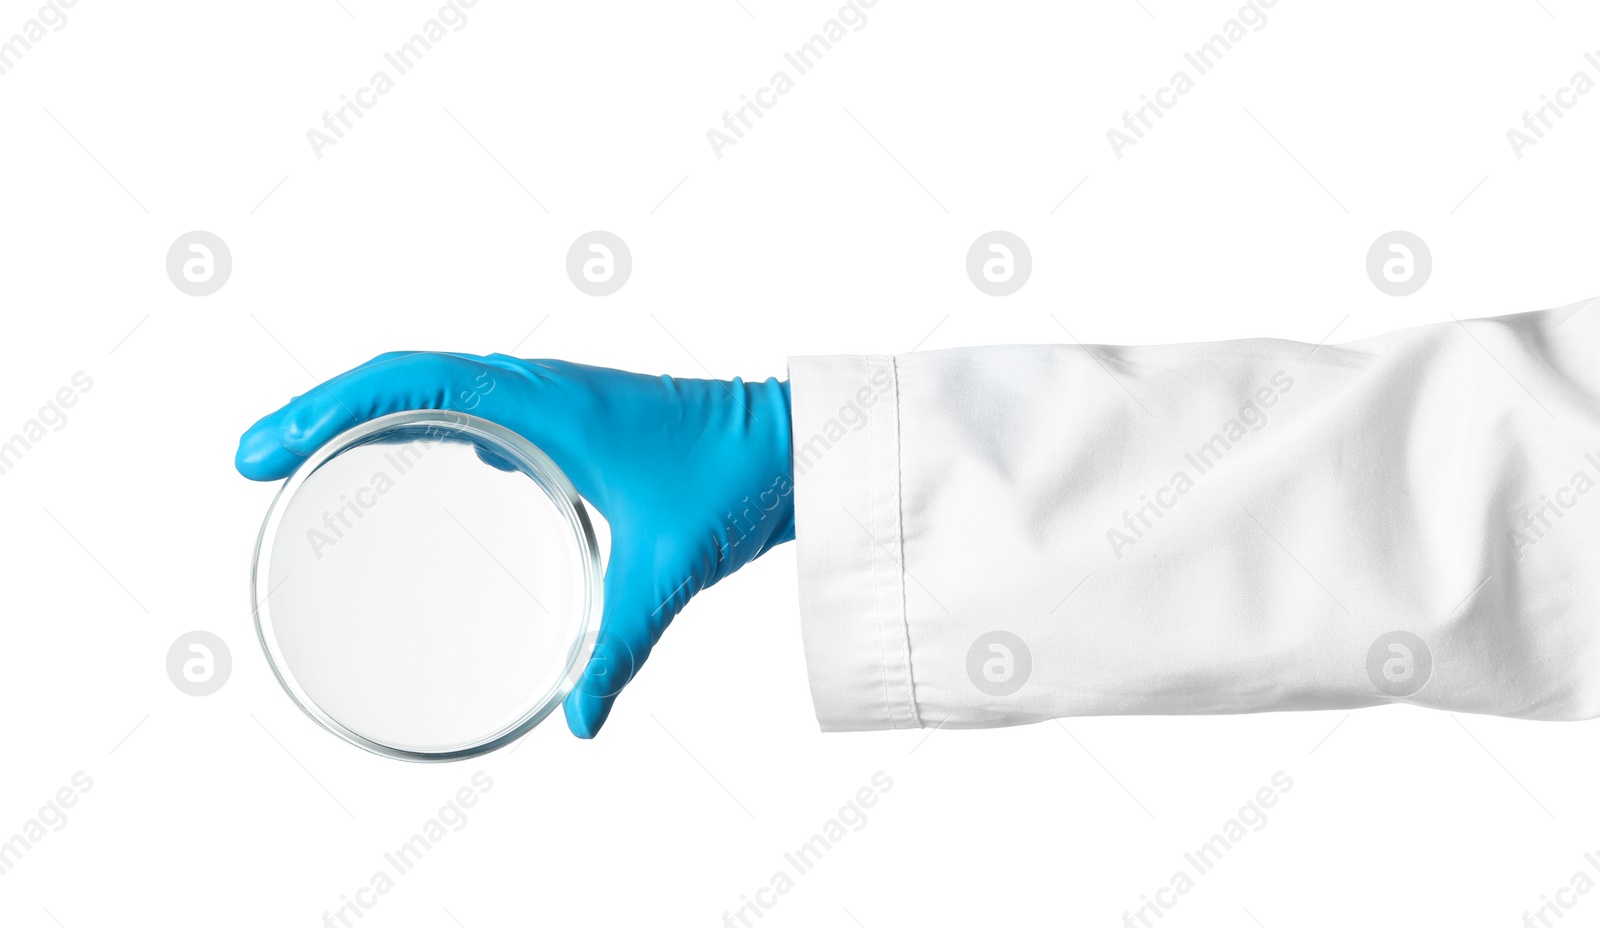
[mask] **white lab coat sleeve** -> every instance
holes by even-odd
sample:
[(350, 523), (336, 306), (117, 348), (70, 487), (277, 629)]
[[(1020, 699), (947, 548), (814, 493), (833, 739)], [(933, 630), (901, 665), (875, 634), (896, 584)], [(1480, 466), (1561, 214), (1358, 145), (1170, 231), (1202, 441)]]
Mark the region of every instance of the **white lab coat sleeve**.
[(1587, 719), (1600, 711), (1600, 300), (1543, 312), (1425, 326), (1340, 346), (1261, 340), (1151, 347), (1026, 346), (790, 359), (802, 633), (816, 711), (823, 730), (1012, 725), (1071, 715), (1216, 713), (1354, 707), (1401, 701), (1445, 709), (1539, 719)]

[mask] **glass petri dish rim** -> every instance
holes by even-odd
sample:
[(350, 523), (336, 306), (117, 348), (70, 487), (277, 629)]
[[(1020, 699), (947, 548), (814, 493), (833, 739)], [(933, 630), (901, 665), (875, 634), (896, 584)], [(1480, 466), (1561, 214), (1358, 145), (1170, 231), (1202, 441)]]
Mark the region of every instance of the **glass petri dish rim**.
[[(307, 457), (279, 487), (258, 534), (251, 568), (251, 604), (256, 636), (275, 678), (299, 709), (326, 730), (373, 754), (413, 762), (446, 762), (480, 756), (510, 744), (531, 730), (560, 705), (573, 687), (573, 671), (590, 627), (597, 627), (603, 606), (602, 570), (597, 540), (584, 504), (568, 478), (541, 449), (516, 432), (482, 418), (450, 410), (414, 410), (386, 414), (350, 428)], [(349, 729), (320, 708), (293, 678), (273, 636), (268, 634), (271, 618), (266, 566), (289, 499), (326, 461), (380, 433), (402, 427), (431, 427), (470, 435), (488, 443), (529, 470), (554, 503), (580, 542), (583, 587), (578, 629), (557, 683), (527, 714), (476, 744), (448, 751), (433, 752), (409, 750), (375, 741)]]

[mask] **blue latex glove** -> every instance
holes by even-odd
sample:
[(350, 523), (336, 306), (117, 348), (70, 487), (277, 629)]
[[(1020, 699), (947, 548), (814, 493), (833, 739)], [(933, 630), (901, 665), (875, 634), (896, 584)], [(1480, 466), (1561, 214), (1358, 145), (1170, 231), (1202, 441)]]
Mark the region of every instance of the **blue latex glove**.
[(606, 720), (618, 691), (632, 679), (670, 622), (693, 595), (794, 535), (789, 384), (772, 379), (759, 383), (655, 377), (558, 361), (426, 352), (388, 353), (325, 383), (257, 422), (242, 436), (236, 460), (237, 471), (254, 481), (286, 478), (309, 455), (339, 433), (363, 421), (397, 411), (423, 409), (460, 411), (486, 418), (523, 435), (547, 453), (607, 519), (612, 535), (602, 622), (594, 652), (564, 706), (569, 729), (581, 738), (592, 738)]

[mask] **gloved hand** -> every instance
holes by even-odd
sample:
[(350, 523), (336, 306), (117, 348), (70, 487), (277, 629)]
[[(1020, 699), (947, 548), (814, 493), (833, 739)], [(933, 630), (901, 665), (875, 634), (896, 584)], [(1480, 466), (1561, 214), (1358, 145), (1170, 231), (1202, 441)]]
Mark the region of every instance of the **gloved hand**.
[(559, 361), (427, 352), (393, 352), (378, 357), (314, 389), (257, 422), (241, 438), (235, 466), (247, 479), (274, 480), (289, 476), (306, 457), (339, 433), (365, 420), (407, 409), (455, 410), (483, 417), (523, 435), (548, 454), (607, 520), (613, 537), (604, 585), (604, 614), (593, 654), (563, 706), (570, 731), (582, 738), (592, 738), (606, 720), (618, 691), (632, 679), (672, 619), (693, 596), (794, 534), (789, 384), (772, 379), (759, 383), (656, 377)]

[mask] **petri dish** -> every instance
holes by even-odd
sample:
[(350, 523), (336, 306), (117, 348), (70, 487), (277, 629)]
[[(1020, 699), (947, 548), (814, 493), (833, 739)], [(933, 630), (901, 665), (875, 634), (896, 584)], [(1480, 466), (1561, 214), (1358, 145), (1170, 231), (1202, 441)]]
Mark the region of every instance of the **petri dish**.
[(478, 417), (447, 411), (411, 411), (386, 415), (350, 429), (313, 454), (284, 482), (266, 516), (256, 545), (251, 596), (258, 637), (278, 681), (306, 714), (335, 735), (376, 754), (411, 761), (447, 761), (485, 754), (522, 737), (562, 702), (582, 669), (580, 658), (601, 613), (602, 589), (598, 546), (588, 512), (568, 479), (542, 451), (517, 433)]

